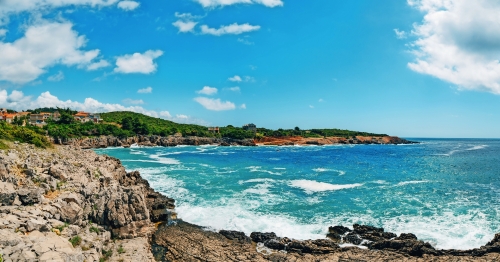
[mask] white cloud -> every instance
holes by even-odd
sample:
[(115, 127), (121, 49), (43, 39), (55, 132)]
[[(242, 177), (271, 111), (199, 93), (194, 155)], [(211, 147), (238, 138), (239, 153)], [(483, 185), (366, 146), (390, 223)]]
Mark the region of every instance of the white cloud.
[(192, 32), (193, 32), (194, 27), (198, 24), (198, 22), (190, 21), (183, 21), (179, 20), (171, 24), (178, 28), (179, 32), (183, 33)]
[(47, 80), (50, 81), (56, 82), (60, 81), (64, 79), (64, 73), (61, 71), (60, 71), (56, 74), (48, 77)]
[(245, 77), (244, 81), (247, 82), (255, 82), (255, 78), (250, 76), (245, 76)]
[(218, 91), (218, 89), (213, 87), (205, 86), (200, 90), (195, 93), (207, 95), (213, 95), (217, 93)]
[(171, 114), (167, 111), (163, 111), (159, 112), (159, 115), (162, 117), (167, 118), (171, 118)]
[(144, 104), (144, 101), (141, 99), (136, 100), (128, 98), (126, 99), (125, 99), (122, 101), (126, 104), (130, 104), (137, 105)]
[(207, 109), (210, 110), (216, 111), (233, 110), (236, 108), (235, 104), (229, 101), (221, 102), (221, 100), (220, 99), (216, 99), (203, 97), (197, 97), (193, 99)]
[(197, 16), (190, 13), (180, 13), (176, 12), (174, 17), (180, 18), (175, 22), (171, 24), (178, 28), (179, 32), (183, 33), (192, 32), (193, 32), (195, 27), (195, 26), (199, 23), (195, 21), (203, 17), (201, 16)]
[(141, 93), (144, 94), (148, 93), (152, 93), (153, 88), (151, 87), (146, 87), (148, 88), (143, 88), (138, 90), (137, 93)]
[(4, 80), (15, 83), (22, 84), (35, 80), (41, 75), (46, 72), (46, 68), (59, 64), (70, 66), (86, 67), (90, 66), (100, 53), (98, 49), (87, 51), (80, 50), (85, 46), (87, 41), (85, 36), (79, 36), (77, 32), (72, 30), (73, 24), (69, 22), (54, 22), (40, 21), (37, 25), (28, 26), (24, 36), (12, 42), (4, 42), (0, 41), (0, 81)]
[(204, 34), (208, 34), (218, 36), (229, 34), (239, 35), (240, 34), (248, 32), (255, 31), (260, 29), (260, 26), (256, 26), (248, 24), (249, 23), (241, 24), (233, 23), (233, 24), (225, 26), (221, 26), (219, 29), (211, 28), (206, 25), (202, 25), (201, 28), (201, 33)]
[(120, 0), (0, 0), (0, 24), (6, 23), (8, 19), (8, 15), (22, 12), (27, 11), (29, 12), (46, 10), (46, 9), (63, 7), (70, 6), (82, 6), (99, 7), (97, 8), (114, 5)]
[(242, 80), (240, 76), (236, 75), (227, 79), (230, 81), (235, 82), (241, 82)]
[(210, 8), (227, 6), (237, 4), (261, 4), (265, 6), (270, 7), (283, 6), (283, 1), (281, 0), (194, 0), (203, 6), (205, 8)]
[(162, 111), (158, 112), (153, 110), (148, 110), (140, 106), (135, 105), (131, 106), (126, 106), (118, 104), (103, 103), (93, 98), (87, 98), (82, 102), (68, 100), (64, 101), (53, 95), (49, 92), (44, 92), (34, 99), (30, 96), (25, 96), (22, 91), (13, 90), (10, 95), (6, 90), (0, 90), (0, 107), (12, 109), (19, 111), (44, 107), (59, 107), (64, 108), (68, 107), (74, 110), (93, 112), (127, 111), (130, 111), (144, 114), (149, 116), (162, 118), (181, 123), (188, 123), (204, 125), (208, 125), (207, 121), (183, 115), (177, 115), (176, 117), (172, 117), (168, 111)]
[(478, 0), (474, 1), (464, 0), (408, 0), (408, 4), (425, 13), (422, 23), (415, 25), (412, 34), (419, 39), (411, 43), (416, 60), (408, 64), (410, 69), (423, 74), (427, 74), (457, 85), (460, 89), (479, 90), (484, 90), (500, 95), (500, 14), (500, 2), (496, 0)]
[(235, 92), (240, 92), (240, 87), (236, 86), (234, 87), (227, 88), (227, 90), (229, 90)]
[(404, 31), (400, 31), (400, 30), (396, 28), (397, 29), (393, 29), (395, 33), (397, 38), (399, 39), (403, 39), (407, 38), (407, 33)]
[(246, 104), (241, 104), (239, 108), (242, 109), (246, 109)]
[(126, 55), (118, 57), (116, 61), (116, 67), (113, 72), (129, 74), (130, 73), (136, 73), (149, 74), (155, 72), (157, 68), (157, 64), (153, 60), (161, 56), (164, 53), (160, 50), (148, 50), (143, 54), (139, 53), (135, 53), (131, 55)]
[(237, 41), (246, 45), (254, 45), (254, 42), (249, 41), (248, 39), (242, 38), (238, 38)]
[(87, 66), (87, 70), (92, 71), (102, 68), (110, 66), (110, 63), (107, 61), (102, 59), (97, 62), (92, 63)]
[(133, 1), (126, 0), (124, 1), (120, 1), (117, 6), (119, 6), (117, 7), (126, 11), (131, 11), (139, 7), (140, 3)]
[(0, 38), (5, 36), (6, 35), (8, 31), (5, 29), (0, 29)]

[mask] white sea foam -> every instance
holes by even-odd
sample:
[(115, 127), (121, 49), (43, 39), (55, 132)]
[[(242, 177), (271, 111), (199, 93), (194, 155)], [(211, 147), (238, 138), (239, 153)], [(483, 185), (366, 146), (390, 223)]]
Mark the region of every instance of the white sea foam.
[(311, 169), (315, 172), (321, 173), (324, 172), (338, 172), (340, 176), (341, 175), (345, 175), (346, 172), (341, 170), (332, 169), (322, 168), (314, 168), (316, 169)]
[(286, 170), (286, 168), (282, 168), (277, 167), (272, 169), (276, 170)]
[(347, 189), (358, 187), (364, 185), (359, 183), (355, 184), (346, 184), (344, 185), (332, 184), (321, 182), (311, 180), (307, 180), (301, 179), (303, 180), (293, 180), (289, 182), (289, 186), (297, 188), (303, 189), (306, 193), (311, 194), (315, 192), (330, 191), (338, 190)]
[(477, 145), (479, 146), (474, 146), (470, 148), (466, 149), (466, 150), (470, 151), (474, 150), (478, 150), (483, 149), (487, 147), (487, 145)]
[(255, 179), (250, 179), (245, 181), (241, 181), (239, 182), (240, 184), (249, 183), (260, 183), (264, 182), (271, 183), (275, 182), (275, 180), (270, 178), (257, 178)]
[(357, 247), (361, 249), (368, 249), (368, 247), (360, 245), (356, 245), (348, 243), (345, 243), (341, 244), (338, 246), (342, 248), (347, 247)]
[(257, 184), (252, 187), (247, 189), (243, 191), (243, 194), (252, 194), (265, 195), (269, 194), (269, 189), (271, 186), (272, 185), (268, 183), (264, 183), (262, 184)]
[(425, 180), (417, 180), (415, 181), (407, 181), (401, 182), (395, 185), (398, 186), (402, 186), (410, 184), (414, 184), (427, 183), (431, 181)]

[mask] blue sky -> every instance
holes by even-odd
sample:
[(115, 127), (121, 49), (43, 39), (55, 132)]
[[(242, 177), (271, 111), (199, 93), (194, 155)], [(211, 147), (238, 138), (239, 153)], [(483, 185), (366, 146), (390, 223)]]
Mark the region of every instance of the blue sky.
[(406, 137), (500, 137), (500, 17), (500, 4), (497, 0), (458, 1), (436, 0), (386, 0), (383, 5), (376, 1), (343, 1), (321, 0), (307, 2), (284, 0), (177, 0), (163, 1), (75, 0), (2, 0), (0, 4), (0, 106), (20, 110), (44, 106), (72, 107), (79, 110), (94, 111), (130, 110), (179, 122), (218, 126), (233, 125), (239, 126), (250, 122), (269, 128), (338, 128), (391, 134)]

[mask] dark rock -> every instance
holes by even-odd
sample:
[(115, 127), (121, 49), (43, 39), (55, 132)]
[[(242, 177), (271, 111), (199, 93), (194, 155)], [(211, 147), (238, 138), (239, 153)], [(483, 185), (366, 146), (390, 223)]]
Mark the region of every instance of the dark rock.
[(225, 230), (220, 230), (219, 233), (231, 240), (237, 240), (240, 242), (244, 242), (249, 243), (251, 242), (251, 238), (247, 236), (242, 232), (237, 231)]
[(417, 240), (417, 238), (414, 234), (410, 233), (401, 233), (400, 236), (395, 239), (396, 240)]
[(23, 205), (32, 205), (40, 202), (44, 190), (40, 188), (24, 188), (17, 190), (17, 193), (19, 197), (19, 199)]
[(340, 242), (344, 234), (351, 231), (349, 228), (342, 226), (332, 226), (334, 227), (329, 227), (327, 237), (335, 241), (336, 242)]
[(255, 242), (261, 242), (263, 243), (268, 240), (273, 239), (277, 239), (277, 237), (275, 233), (274, 232), (266, 233), (257, 232), (253, 232), (250, 234), (250, 238)]
[(359, 245), (361, 244), (363, 240), (358, 234), (354, 233), (349, 233), (344, 237), (344, 241), (348, 243), (351, 243), (355, 245)]

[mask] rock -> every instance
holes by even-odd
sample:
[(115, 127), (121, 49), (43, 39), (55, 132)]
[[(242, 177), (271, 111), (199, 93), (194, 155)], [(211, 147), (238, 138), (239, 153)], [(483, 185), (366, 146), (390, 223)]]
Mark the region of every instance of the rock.
[[(15, 191), (14, 186), (12, 183), (4, 182), (0, 181), (0, 205), (12, 205), (17, 195), (16, 190)], [(1, 167), (1, 163), (0, 165)]]
[(250, 235), (250, 239), (251, 237), (252, 241), (259, 243), (257, 242), (262, 242), (262, 243), (268, 240), (273, 239), (277, 239), (277, 237), (275, 233), (273, 232), (265, 233), (257, 232), (252, 232)]
[(60, 215), (62, 220), (69, 223), (74, 223), (80, 219), (83, 214), (83, 210), (82, 209), (79, 205), (74, 202), (68, 202), (70, 203), (65, 203), (61, 204), (61, 208), (59, 210)]
[(417, 238), (414, 234), (410, 233), (401, 233), (399, 237), (395, 238), (395, 240), (417, 240)]
[(227, 230), (220, 230), (219, 233), (227, 238), (231, 240), (236, 240), (240, 242), (245, 242), (249, 243), (253, 240), (250, 237), (246, 236), (243, 232)]
[(342, 236), (346, 233), (352, 231), (348, 228), (343, 226), (332, 226), (334, 227), (329, 227), (327, 237), (331, 239), (336, 242), (340, 242), (342, 240)]
[(53, 177), (62, 181), (66, 181), (67, 180), (67, 176), (65, 172), (63, 167), (60, 165), (54, 165), (49, 168), (49, 175), (51, 175)]
[(46, 231), (50, 231), (51, 227), (49, 228), (46, 221), (39, 219), (29, 219), (26, 223), (26, 228), (28, 232), (34, 231), (35, 230)]
[(23, 205), (32, 205), (38, 203), (42, 200), (43, 189), (37, 188), (21, 188), (23, 189), (18, 189), (17, 192), (19, 199)]

